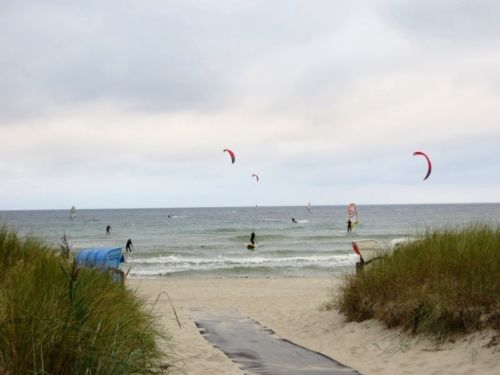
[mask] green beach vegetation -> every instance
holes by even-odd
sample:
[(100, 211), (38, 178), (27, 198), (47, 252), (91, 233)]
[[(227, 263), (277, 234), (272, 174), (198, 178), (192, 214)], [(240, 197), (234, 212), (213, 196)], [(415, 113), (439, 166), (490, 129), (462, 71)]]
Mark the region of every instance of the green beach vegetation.
[(140, 374), (161, 372), (163, 356), (158, 347), (158, 339), (164, 337), (155, 324), (154, 317), (144, 307), (144, 303), (134, 293), (118, 283), (113, 282), (110, 274), (98, 270), (77, 267), (71, 256), (67, 259), (60, 250), (51, 247), (33, 237), (21, 238), (14, 232), (4, 227), (0, 227), (0, 373), (13, 374)]
[(427, 231), (418, 236), (417, 240), (402, 245), (392, 252), (384, 255), (382, 259), (373, 262), (363, 271), (356, 274), (346, 275), (340, 292), (333, 304), (352, 321), (362, 321), (368, 319), (376, 319), (382, 321), (389, 327), (401, 327), (413, 333), (429, 336), (441, 342), (457, 334), (468, 333), (485, 328), (493, 328), (500, 332), (500, 229), (499, 225), (472, 224), (459, 228), (447, 228)]

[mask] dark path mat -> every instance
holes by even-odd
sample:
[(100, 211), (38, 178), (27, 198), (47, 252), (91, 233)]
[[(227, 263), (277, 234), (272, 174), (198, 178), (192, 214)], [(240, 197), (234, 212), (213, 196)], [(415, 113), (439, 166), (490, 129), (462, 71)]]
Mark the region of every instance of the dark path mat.
[(286, 375), (353, 375), (359, 373), (320, 353), (312, 351), (281, 338), (271, 330), (262, 327), (258, 322), (242, 316), (235, 312), (222, 313), (224, 314), (206, 316), (195, 321), (200, 333), (213, 345), (221, 350), (247, 374)]

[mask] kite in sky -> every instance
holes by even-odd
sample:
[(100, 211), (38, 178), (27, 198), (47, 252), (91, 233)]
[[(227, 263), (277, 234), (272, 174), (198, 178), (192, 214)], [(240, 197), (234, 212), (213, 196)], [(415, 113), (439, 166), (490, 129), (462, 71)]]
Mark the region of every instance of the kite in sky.
[(229, 149), (224, 149), (223, 152), (228, 152), (229, 156), (230, 155), (232, 163), (234, 164), (235, 162), (235, 155), (233, 151)]
[(424, 152), (420, 151), (417, 151), (412, 154), (415, 156), (422, 156), (426, 159), (428, 167), (427, 173), (423, 180), (426, 180), (430, 175), (432, 171), (432, 164), (429, 158)]

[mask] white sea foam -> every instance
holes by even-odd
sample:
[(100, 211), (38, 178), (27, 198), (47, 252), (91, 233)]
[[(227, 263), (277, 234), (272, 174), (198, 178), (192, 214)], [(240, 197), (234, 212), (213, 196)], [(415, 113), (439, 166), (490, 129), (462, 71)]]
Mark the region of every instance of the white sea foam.
[(128, 265), (133, 266), (131, 274), (148, 276), (169, 274), (190, 271), (213, 271), (245, 269), (249, 270), (262, 268), (278, 270), (281, 268), (289, 268), (298, 269), (310, 267), (328, 269), (350, 266), (354, 265), (357, 256), (353, 255), (318, 256), (319, 255), (309, 256), (271, 257), (258, 256), (254, 257), (216, 257), (210, 258), (173, 256), (145, 258), (136, 258), (127, 260), (125, 267)]
[(318, 256), (320, 255), (304, 256), (276, 257), (253, 256), (243, 257), (221, 257), (223, 256), (208, 258), (210, 257), (186, 257), (175, 255), (168, 256), (163, 256), (147, 258), (140, 258), (136, 257), (127, 259), (127, 263), (134, 264), (162, 264), (175, 265), (190, 264), (194, 265), (205, 264), (227, 264), (232, 265), (269, 264), (274, 263), (278, 264), (283, 263), (317, 263), (330, 262), (337, 263), (345, 261), (351, 261), (354, 256), (348, 255)]

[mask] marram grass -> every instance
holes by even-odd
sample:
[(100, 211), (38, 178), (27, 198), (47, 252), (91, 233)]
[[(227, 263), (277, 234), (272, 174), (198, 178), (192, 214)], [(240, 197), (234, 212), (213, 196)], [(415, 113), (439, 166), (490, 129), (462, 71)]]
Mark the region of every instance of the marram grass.
[(62, 258), (58, 250), (49, 248), (40, 241), (33, 238), (21, 239), (13, 232), (4, 227), (0, 231), (0, 373), (13, 374), (142, 374), (159, 372), (163, 355), (158, 348), (157, 341), (162, 335), (155, 325), (153, 316), (144, 308), (143, 302), (130, 291), (112, 280), (109, 274), (97, 270), (77, 268), (73, 261)]
[(413, 333), (426, 335), (442, 341), (451, 335), (467, 333), (485, 328), (492, 328), (500, 331), (500, 227), (483, 224), (472, 224), (466, 227), (429, 230), (423, 234), (414, 242), (403, 245), (392, 253), (373, 263), (362, 272), (355, 275), (346, 275), (340, 293), (333, 304), (351, 320), (360, 321), (373, 318), (382, 321), (389, 327), (402, 327)]

